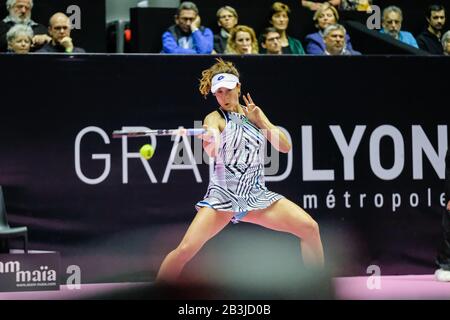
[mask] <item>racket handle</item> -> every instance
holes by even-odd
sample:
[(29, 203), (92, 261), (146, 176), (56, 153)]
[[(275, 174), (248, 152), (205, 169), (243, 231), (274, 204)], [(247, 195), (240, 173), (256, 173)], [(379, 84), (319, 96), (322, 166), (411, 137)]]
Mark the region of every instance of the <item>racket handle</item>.
[(193, 135), (198, 135), (206, 133), (206, 129), (202, 128), (195, 128), (193, 129), (186, 129), (186, 135), (190, 136)]

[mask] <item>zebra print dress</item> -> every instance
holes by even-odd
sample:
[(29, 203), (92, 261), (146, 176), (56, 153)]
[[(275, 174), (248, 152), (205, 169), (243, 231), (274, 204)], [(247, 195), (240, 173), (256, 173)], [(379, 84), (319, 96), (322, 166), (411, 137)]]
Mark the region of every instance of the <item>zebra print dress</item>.
[(282, 195), (269, 191), (265, 186), (264, 172), (265, 138), (262, 132), (248, 120), (247, 116), (237, 113), (224, 111), (220, 109), (226, 121), (226, 125), (220, 136), (221, 142), (218, 152), (218, 156), (214, 159), (214, 170), (204, 199), (196, 204), (197, 211), (204, 206), (217, 210), (236, 213), (231, 221), (237, 224), (249, 211), (267, 208), (277, 200), (284, 198)]

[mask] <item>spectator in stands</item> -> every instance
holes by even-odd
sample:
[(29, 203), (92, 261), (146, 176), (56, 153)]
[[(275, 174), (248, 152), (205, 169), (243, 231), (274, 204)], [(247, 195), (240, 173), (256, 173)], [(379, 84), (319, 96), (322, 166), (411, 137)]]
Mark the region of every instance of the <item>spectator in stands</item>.
[(230, 54), (258, 54), (259, 50), (255, 32), (251, 27), (243, 25), (238, 25), (231, 30), (230, 36), (228, 39), (226, 48), (225, 53)]
[(280, 33), (282, 49), (284, 54), (290, 54), (301, 55), (306, 54), (301, 43), (298, 39), (291, 37), (287, 35), (287, 30), (289, 22), (289, 15), (291, 11), (289, 7), (285, 4), (281, 2), (276, 2), (271, 6), (270, 17), (270, 24)]
[(273, 28), (274, 27), (270, 27), (265, 29), (261, 35), (261, 39), (260, 43), (262, 48), (264, 49), (266, 54), (283, 54), (281, 44), (281, 37), (277, 29)]
[(438, 281), (450, 282), (450, 149), (447, 151), (445, 165), (445, 185), (446, 205), (443, 211), (442, 224), (442, 234), (443, 232), (442, 244), (437, 256), (436, 262), (439, 267), (435, 272), (435, 276)]
[(319, 1), (311, 1), (301, 0), (302, 6), (311, 10), (312, 11), (317, 11), (324, 3), (328, 3), (334, 6), (335, 7), (339, 7), (341, 4), (341, 0), (331, 0), (325, 1), (327, 0)]
[(382, 26), (381, 33), (387, 34), (404, 43), (414, 47), (418, 49), (418, 45), (415, 39), (411, 33), (406, 31), (401, 31), (401, 28), (403, 20), (403, 16), (402, 12), (400, 8), (396, 6), (388, 6), (383, 10), (382, 19)]
[[(325, 44), (323, 36), (323, 32), (325, 28), (331, 25), (338, 23), (339, 19), (339, 15), (337, 10), (329, 3), (325, 3), (322, 7), (315, 12), (313, 19), (315, 26), (319, 31), (306, 36), (306, 52), (309, 54), (315, 54), (320, 55), (324, 53), (325, 49)], [(345, 40), (346, 44), (346, 48), (351, 51), (353, 50), (349, 35), (346, 33)]]
[(449, 56), (450, 56), (450, 30), (449, 30), (442, 36), (442, 40), (441, 40), (443, 48), (443, 54)]
[(345, 43), (346, 29), (342, 25), (338, 24), (328, 26), (324, 31), (323, 36), (325, 44), (325, 48), (324, 55), (360, 55), (361, 53), (357, 51), (351, 50), (345, 47)]
[(443, 54), (443, 50), (440, 39), (441, 39), (442, 33), (446, 20), (446, 13), (445, 8), (441, 5), (432, 5), (428, 7), (426, 19), (428, 23), (427, 29), (422, 32), (417, 38), (417, 42), (419, 47), (424, 50), (430, 53), (439, 55)]
[(224, 6), (219, 8), (216, 15), (217, 17), (218, 24), (220, 28), (219, 34), (214, 35), (214, 49), (215, 53), (224, 53), (226, 48), (227, 42), (231, 31), (238, 23), (238, 15), (235, 9), (229, 6)]
[(24, 54), (29, 53), (31, 47), (33, 36), (33, 31), (31, 27), (27, 25), (21, 24), (17, 24), (9, 29), (6, 37), (8, 45), (8, 52), (20, 54)]
[(12, 27), (18, 24), (23, 24), (31, 27), (34, 35), (32, 41), (32, 48), (36, 49), (47, 43), (51, 41), (51, 39), (47, 34), (47, 29), (44, 25), (34, 22), (31, 18), (32, 11), (33, 5), (33, 0), (7, 0), (6, 5), (9, 15), (4, 19), (0, 23), (0, 52), (3, 52), (7, 50), (7, 33), (10, 29)]
[(193, 2), (186, 1), (181, 3), (177, 10), (175, 17), (175, 25), (173, 25), (162, 35), (163, 53), (176, 54), (210, 54), (213, 50), (213, 32), (208, 28), (201, 26), (201, 21), (198, 8)]
[(63, 13), (59, 12), (50, 17), (48, 31), (52, 39), (52, 41), (36, 52), (43, 53), (83, 53), (86, 51), (84, 49), (74, 46), (73, 41), (71, 37), (71, 25), (69, 17)]

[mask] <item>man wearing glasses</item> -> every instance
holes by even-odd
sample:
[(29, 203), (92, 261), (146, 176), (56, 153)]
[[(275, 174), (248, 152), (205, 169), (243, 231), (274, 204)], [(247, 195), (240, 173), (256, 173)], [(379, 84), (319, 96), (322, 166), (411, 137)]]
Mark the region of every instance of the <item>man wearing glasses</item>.
[(200, 25), (201, 23), (198, 8), (193, 2), (182, 2), (177, 10), (175, 17), (175, 25), (172, 25), (162, 36), (162, 42), (163, 46), (162, 53), (177, 54), (210, 54), (213, 49), (213, 33), (210, 29)]
[(261, 40), (260, 43), (262, 48), (265, 49), (265, 53), (268, 54), (282, 54), (281, 37), (279, 33), (276, 28), (271, 27), (267, 27), (263, 32), (261, 36)]
[(238, 24), (238, 16), (237, 11), (233, 8), (229, 6), (224, 6), (219, 8), (216, 15), (217, 17), (217, 23), (220, 28), (220, 32), (214, 36), (214, 49), (215, 53), (220, 53), (218, 54), (224, 53), (227, 45), (227, 41), (230, 35), (231, 30)]

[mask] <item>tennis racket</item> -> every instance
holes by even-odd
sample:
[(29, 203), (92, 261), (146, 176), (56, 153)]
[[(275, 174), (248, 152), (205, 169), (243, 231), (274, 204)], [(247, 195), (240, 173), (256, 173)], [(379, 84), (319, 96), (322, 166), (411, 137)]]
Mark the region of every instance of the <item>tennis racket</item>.
[(194, 135), (198, 135), (206, 133), (206, 130), (202, 128), (191, 128), (187, 129), (182, 128), (178, 129), (165, 129), (143, 130), (115, 130), (112, 134), (113, 138), (130, 137), (142, 137), (155, 135), (156, 136), (166, 136), (183, 135), (190, 136)]

